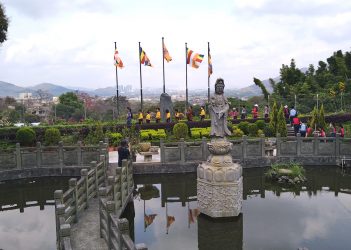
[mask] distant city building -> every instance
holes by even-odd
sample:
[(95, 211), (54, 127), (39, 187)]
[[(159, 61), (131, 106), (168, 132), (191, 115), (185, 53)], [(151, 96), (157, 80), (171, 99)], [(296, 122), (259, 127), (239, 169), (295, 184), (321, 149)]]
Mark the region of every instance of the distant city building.
[(59, 103), (59, 97), (55, 96), (53, 98), (52, 96), (52, 101), (55, 105)]
[(17, 99), (24, 100), (32, 99), (32, 93), (19, 93), (19, 98)]

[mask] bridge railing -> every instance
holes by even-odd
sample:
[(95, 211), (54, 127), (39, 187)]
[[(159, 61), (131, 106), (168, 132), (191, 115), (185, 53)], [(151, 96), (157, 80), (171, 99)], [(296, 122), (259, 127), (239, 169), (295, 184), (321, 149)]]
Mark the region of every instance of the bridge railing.
[(99, 155), (105, 155), (106, 159), (108, 159), (108, 142), (99, 141), (99, 145), (89, 146), (85, 146), (79, 141), (77, 145), (71, 146), (64, 146), (62, 141), (56, 146), (44, 146), (38, 141), (35, 147), (21, 147), (19, 143), (17, 143), (15, 149), (0, 150), (0, 170), (12, 170), (19, 169), (19, 170), (31, 168), (46, 167), (58, 166), (62, 168), (66, 166), (82, 166), (87, 165), (94, 160), (98, 160)]
[(99, 197), (100, 195), (99, 203), (100, 225), (100, 236), (104, 239), (108, 246), (108, 249), (113, 250), (120, 250), (124, 249), (131, 250), (147, 250), (147, 247), (143, 244), (134, 244), (129, 234), (129, 224), (128, 220), (124, 218), (120, 218), (121, 215), (128, 203), (132, 198), (134, 186), (132, 162), (123, 159), (122, 168), (118, 168), (116, 176), (108, 176), (108, 186), (99, 188)]
[(69, 188), (65, 193), (61, 190), (56, 190), (54, 194), (55, 204), (56, 229), (57, 239), (57, 245), (58, 249), (71, 249), (70, 242), (70, 230), (72, 223), (78, 223), (80, 213), (89, 206), (89, 200), (98, 195), (99, 186), (100, 187), (105, 185), (106, 177), (107, 163), (105, 155), (100, 155), (100, 162), (92, 161), (90, 169), (82, 169), (79, 181), (75, 178), (71, 178), (69, 181)]

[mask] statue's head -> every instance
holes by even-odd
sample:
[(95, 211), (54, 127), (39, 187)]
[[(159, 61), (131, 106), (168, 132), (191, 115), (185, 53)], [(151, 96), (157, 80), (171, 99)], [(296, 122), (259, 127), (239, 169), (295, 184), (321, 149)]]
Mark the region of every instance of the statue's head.
[(225, 88), (224, 80), (222, 78), (218, 78), (216, 81), (215, 86), (215, 93), (218, 94), (223, 94), (224, 92), (224, 86)]

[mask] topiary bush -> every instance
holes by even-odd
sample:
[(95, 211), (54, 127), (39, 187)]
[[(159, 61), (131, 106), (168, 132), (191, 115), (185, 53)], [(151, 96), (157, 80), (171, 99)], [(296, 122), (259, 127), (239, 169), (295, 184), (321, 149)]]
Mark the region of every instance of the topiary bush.
[(257, 132), (257, 135), (258, 137), (265, 136), (265, 134), (263, 130), (259, 129)]
[(245, 122), (241, 122), (237, 125), (240, 130), (246, 135), (250, 134), (249, 133), (248, 127), (249, 123), (250, 122), (243, 121)]
[(252, 123), (248, 124), (248, 127), (249, 135), (253, 137), (256, 137), (257, 135), (258, 128), (256, 124), (255, 123)]
[(57, 145), (61, 139), (61, 135), (60, 131), (56, 128), (47, 128), (45, 131), (45, 145)]
[(270, 126), (266, 126), (263, 131), (265, 136), (268, 137), (272, 137), (276, 136), (275, 133), (274, 129)]
[(263, 130), (264, 129), (266, 125), (264, 120), (257, 120), (255, 123), (257, 127), (259, 130)]
[(34, 143), (36, 139), (36, 134), (34, 130), (32, 128), (28, 127), (23, 127), (19, 129), (16, 134), (16, 138), (17, 142), (18, 142), (23, 146), (33, 146)]
[(185, 123), (181, 122), (176, 124), (175, 124), (173, 128), (173, 134), (176, 139), (178, 139), (182, 138), (186, 139), (188, 134), (188, 125)]
[(233, 130), (232, 136), (235, 137), (241, 137), (245, 134), (244, 133), (241, 129), (237, 128)]

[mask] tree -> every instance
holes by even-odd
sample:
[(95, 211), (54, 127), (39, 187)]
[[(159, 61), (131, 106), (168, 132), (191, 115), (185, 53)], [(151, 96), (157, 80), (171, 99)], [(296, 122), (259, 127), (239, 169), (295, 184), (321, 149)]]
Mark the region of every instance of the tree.
[(0, 3), (0, 44), (7, 40), (8, 23), (8, 19), (6, 15), (5, 14), (5, 10), (4, 6)]
[(260, 87), (264, 96), (265, 100), (268, 101), (269, 92), (267, 90), (265, 86), (262, 82), (262, 81), (256, 78), (254, 78), (254, 82), (256, 86)]
[(270, 119), (269, 126), (270, 128), (274, 133), (275, 136), (277, 132), (277, 123), (278, 113), (277, 104), (275, 101), (274, 103), (270, 113)]
[(59, 98), (60, 102), (56, 107), (56, 114), (57, 116), (67, 120), (70, 119), (79, 120), (83, 118), (83, 102), (79, 100), (76, 94), (72, 92), (67, 92), (69, 93), (62, 94)]
[(279, 133), (282, 137), (286, 137), (287, 135), (287, 130), (286, 121), (284, 115), (283, 106), (281, 106), (278, 113), (277, 118), (277, 133)]
[(318, 123), (319, 127), (323, 128), (324, 130), (326, 127), (326, 125), (324, 113), (324, 105), (322, 104), (319, 111), (318, 116)]

